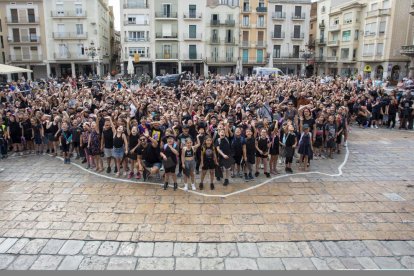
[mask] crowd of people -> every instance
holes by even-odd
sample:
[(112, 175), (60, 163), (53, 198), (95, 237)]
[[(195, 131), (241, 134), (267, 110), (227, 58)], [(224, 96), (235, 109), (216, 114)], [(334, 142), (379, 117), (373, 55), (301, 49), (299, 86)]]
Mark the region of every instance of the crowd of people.
[[(166, 190), (172, 183), (174, 191), (178, 188), (177, 179), (183, 177), (184, 189), (204, 189), (204, 182), (209, 183), (210, 189), (214, 189), (217, 182), (227, 186), (230, 182), (251, 181), (260, 176), (269, 178), (280, 173), (283, 162), (285, 174), (294, 170), (307, 171), (312, 160), (335, 158), (347, 144), (347, 140), (353, 124), (366, 128), (395, 128), (398, 119), (400, 129), (412, 129), (414, 114), (411, 90), (394, 90), (389, 93), (369, 80), (346, 78), (251, 77), (209, 75), (207, 79), (187, 75), (175, 88), (146, 83), (130, 88), (122, 79), (108, 86), (96, 84), (87, 87), (85, 80), (68, 78), (59, 80), (51, 79), (40, 85), (33, 82), (20, 81), (7, 83), (0, 91), (0, 153), (2, 160), (10, 155), (45, 154), (63, 157), (65, 165), (75, 158), (89, 169), (122, 177), (162, 181)], [(197, 174), (201, 174), (199, 183), (195, 183)]]

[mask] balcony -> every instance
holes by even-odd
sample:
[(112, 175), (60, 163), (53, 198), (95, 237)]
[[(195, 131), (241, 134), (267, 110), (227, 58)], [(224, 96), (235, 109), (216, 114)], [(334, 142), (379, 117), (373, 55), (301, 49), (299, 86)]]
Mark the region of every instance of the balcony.
[(331, 47), (335, 47), (339, 46), (340, 42), (340, 40), (330, 40), (332, 41), (328, 41), (327, 46)]
[(266, 48), (267, 46), (267, 45), (266, 41), (255, 41), (253, 42), (257, 49), (258, 48)]
[(89, 60), (89, 57), (85, 55), (81, 55), (77, 53), (68, 52), (64, 53), (56, 53), (55, 51), (54, 55), (54, 59), (57, 60)]
[(34, 43), (40, 43), (40, 36), (33, 35), (31, 36), (21, 36), (21, 37), (16, 39), (12, 38), (12, 40), (9, 40), (9, 44), (17, 44)]
[(177, 12), (163, 13), (165, 12), (155, 12), (155, 19), (166, 20), (176, 20), (177, 18)]
[(330, 25), (329, 27), (329, 31), (333, 32), (338, 31), (340, 31), (341, 27), (341, 26), (340, 24), (336, 24), (334, 25)]
[(178, 58), (178, 53), (156, 53), (156, 59), (172, 60), (173, 59), (177, 60)]
[(266, 13), (267, 11), (267, 7), (257, 7), (256, 10), (257, 13)]
[(276, 33), (272, 32), (272, 39), (284, 39), (285, 37), (285, 32)]
[(261, 28), (267, 28), (266, 24), (256, 24), (256, 28), (260, 29)]
[(86, 18), (87, 16), (87, 12), (85, 11), (67, 10), (63, 10), (65, 11), (51, 11), (51, 17), (54, 18)]
[(251, 13), (252, 11), (252, 10), (250, 6), (246, 6), (244, 7), (243, 7), (241, 12), (242, 14), (245, 13)]
[(297, 14), (293, 13), (292, 16), (292, 20), (305, 20), (305, 13)]
[(414, 57), (414, 45), (409, 45), (405, 46), (402, 46), (400, 52), (402, 55), (406, 55), (412, 57)]
[(236, 64), (237, 60), (235, 57), (209, 57), (211, 58), (207, 58), (207, 64)]
[(177, 40), (178, 38), (178, 33), (165, 34), (161, 33), (156, 33), (155, 37), (157, 41), (158, 40)]
[(272, 15), (272, 19), (275, 20), (285, 20), (286, 18), (286, 13), (284, 12), (273, 12)]
[(330, 56), (332, 57), (326, 57), (326, 61), (329, 62), (337, 62), (338, 61), (338, 57), (334, 56)]
[(11, 18), (7, 17), (6, 20), (7, 23), (11, 25), (25, 24), (39, 24), (39, 17), (35, 17), (31, 16), (30, 17), (24, 18)]
[(365, 31), (364, 34), (365, 37), (371, 37), (376, 36), (376, 32)]
[(316, 39), (316, 41), (315, 41), (317, 45), (326, 45), (326, 40), (324, 39)]
[(291, 39), (294, 40), (303, 40), (304, 38), (304, 33), (300, 33), (298, 34), (292, 33), (291, 35)]
[(220, 20), (210, 20), (210, 26), (220, 26)]
[(126, 20), (125, 22), (124, 20), (124, 26), (148, 26), (149, 24), (149, 22), (148, 21), (140, 22), (130, 21)]
[(217, 37), (212, 37), (210, 40), (210, 44), (220, 44), (220, 39)]
[(149, 7), (150, 6), (146, 3), (127, 3), (123, 5), (123, 8), (126, 9), (148, 9)]
[(243, 23), (242, 26), (242, 28), (250, 28), (253, 26), (249, 23)]
[(88, 37), (88, 36), (87, 32), (80, 34), (79, 34), (75, 32), (53, 32), (52, 35), (54, 39), (87, 39)]
[(184, 20), (201, 20), (202, 18), (202, 13), (191, 12), (189, 13), (184, 13), (183, 16)]
[(41, 61), (43, 60), (42, 55), (36, 54), (31, 54), (33, 55), (27, 54), (28, 55), (23, 55), (19, 54), (21, 55), (9, 55), (9, 60), (13, 62), (26, 62), (37, 61)]
[(184, 40), (197, 40), (201, 41), (202, 39), (202, 35), (201, 33), (193, 34), (189, 35), (191, 34), (186, 33), (185, 35), (184, 33)]
[(245, 64), (264, 64), (266, 63), (266, 59), (264, 57), (261, 57), (257, 58), (242, 58), (242, 63)]
[[(142, 59), (146, 59), (150, 58), (150, 54), (149, 52), (147, 53), (139, 53), (140, 58)], [(125, 53), (125, 57), (124, 60), (127, 61), (129, 60), (129, 56), (130, 57), (134, 58), (134, 56), (132, 53), (131, 55), (127, 53)]]
[(224, 25), (230, 27), (234, 27), (235, 25), (235, 20), (231, 19), (227, 19), (227, 21), (226, 19)]
[(150, 41), (149, 37), (138, 38), (134, 38), (126, 37), (124, 39), (125, 42), (148, 42)]
[(227, 38), (224, 40), (223, 39), (224, 44), (230, 45), (234, 45), (236, 44), (234, 36), (233, 38), (229, 37)]
[(188, 53), (183, 56), (183, 60), (196, 60), (201, 61), (203, 59), (202, 54), (198, 53), (192, 54)]
[(381, 9), (370, 11), (366, 13), (366, 18), (373, 17), (383, 16), (387, 16), (391, 15), (391, 9), (389, 8), (387, 9)]

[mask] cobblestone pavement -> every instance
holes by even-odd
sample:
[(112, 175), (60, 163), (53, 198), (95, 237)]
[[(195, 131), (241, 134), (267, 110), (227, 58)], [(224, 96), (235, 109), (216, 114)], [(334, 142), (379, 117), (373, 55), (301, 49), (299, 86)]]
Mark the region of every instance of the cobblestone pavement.
[[(259, 178), (253, 183), (245, 183), (232, 178), (229, 187), (217, 183), (214, 192), (207, 189), (198, 194), (181, 191), (163, 190), (160, 185), (121, 182), (112, 175), (108, 178), (94, 175), (73, 165), (65, 165), (57, 159), (47, 156), (28, 156), (0, 161), (0, 167), (5, 169), (0, 176), (0, 263), (2, 268), (24, 267), (36, 269), (48, 264), (54, 269), (64, 266), (91, 269), (99, 269), (126, 266), (132, 268), (171, 267), (176, 269), (188, 267), (258, 268), (269, 266), (293, 269), (300, 263), (303, 268), (378, 267), (408, 268), (412, 264), (414, 232), (414, 154), (414, 132), (357, 129), (352, 132), (348, 146), (349, 156), (340, 176), (327, 176), (338, 174), (338, 167), (344, 160), (345, 150), (333, 160), (312, 161), (312, 173), (292, 175), (270, 181), (265, 185), (236, 194), (228, 195), (261, 183), (267, 178)], [(185, 256), (169, 255), (169, 251), (175, 252), (182, 245)]]
[(403, 241), (379, 241), (301, 242), (229, 243), (213, 243), (127, 242), (104, 241), (62, 240), (54, 239), (0, 238), (0, 269), (21, 270), (132, 270), (249, 270), (297, 270), (378, 269), (414, 269), (414, 243)]

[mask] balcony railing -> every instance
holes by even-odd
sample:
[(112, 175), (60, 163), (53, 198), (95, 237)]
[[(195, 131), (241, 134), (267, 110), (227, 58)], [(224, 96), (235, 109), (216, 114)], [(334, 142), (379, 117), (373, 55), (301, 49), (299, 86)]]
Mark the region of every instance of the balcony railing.
[(201, 60), (203, 59), (202, 54), (198, 53), (192, 54), (188, 53), (183, 56), (183, 60)]
[(231, 26), (235, 26), (235, 20), (231, 19), (227, 19), (227, 21), (226, 19), (224, 25), (231, 27)]
[(330, 31), (339, 31), (341, 27), (341, 25), (337, 24), (333, 25), (330, 25), (329, 30)]
[(156, 53), (156, 59), (178, 59), (178, 53)]
[(292, 13), (292, 20), (304, 20), (306, 16), (305, 13), (298, 14)]
[(284, 39), (285, 37), (285, 32), (277, 33), (272, 32), (272, 39)]
[(138, 38), (134, 38), (126, 37), (124, 39), (125, 42), (148, 42), (150, 41), (149, 37)]
[(267, 45), (266, 41), (255, 41), (253, 42), (256, 47), (259, 48), (266, 48), (267, 46)]
[[(150, 53), (148, 52), (146, 53), (141, 53), (139, 54), (140, 58), (150, 58)], [(132, 57), (133, 59), (134, 55), (129, 55), (131, 54), (127, 53), (125, 55), (125, 60), (127, 60), (130, 58), (128, 57)]]
[(149, 22), (147, 21), (142, 22), (138, 22), (130, 21), (126, 20), (125, 22), (124, 20), (124, 26), (132, 25), (139, 26), (145, 26), (149, 25)]
[(408, 55), (413, 56), (414, 54), (414, 45), (405, 45), (407, 46), (402, 46), (401, 49), (400, 53), (404, 55)]
[(11, 43), (39, 43), (40, 41), (40, 36), (21, 36), (21, 37), (15, 40), (13, 37), (11, 41), (8, 42)]
[(213, 26), (219, 26), (220, 24), (220, 20), (210, 20), (210, 25)]
[(374, 36), (376, 35), (376, 32), (365, 31), (364, 34), (365, 37)]
[(39, 17), (35, 17), (29, 16), (31, 17), (17, 18), (13, 18), (8, 17), (6, 18), (6, 22), (9, 24), (38, 24), (39, 22)]
[(247, 7), (243, 7), (241, 13), (251, 13), (252, 11), (251, 7), (249, 6), (245, 6)]
[(56, 53), (55, 51), (54, 55), (54, 59), (57, 60), (65, 60), (70, 59), (75, 60), (73, 59), (80, 60), (87, 60), (90, 58), (86, 55), (82, 55), (77, 53), (70, 52), (62, 53)]
[(250, 28), (251, 26), (250, 22), (245, 22), (242, 24), (242, 28)]
[(185, 13), (183, 14), (183, 18), (189, 20), (197, 20), (202, 19), (202, 13), (191, 12), (189, 13)]
[(315, 43), (316, 41), (316, 44), (321, 45), (327, 44), (326, 43), (326, 39), (316, 39)]
[(176, 39), (178, 38), (178, 34), (176, 33), (172, 33), (168, 35), (161, 33), (156, 33), (156, 34), (155, 38), (158, 39)]
[(391, 14), (391, 9), (389, 8), (387, 9), (381, 9), (370, 11), (366, 13), (366, 17), (383, 16), (387, 16)]
[(155, 18), (162, 19), (177, 19), (177, 12), (164, 13), (162, 12), (155, 12)]
[(242, 58), (242, 63), (245, 64), (262, 64), (266, 63), (266, 59), (263, 57), (259, 58)]
[(184, 40), (201, 40), (202, 38), (202, 34), (200, 33), (189, 35), (191, 34), (186, 33), (185, 35), (184, 33)]
[(291, 39), (294, 40), (303, 40), (304, 38), (304, 33), (300, 33), (298, 34), (292, 33), (291, 35)]
[(207, 63), (214, 64), (225, 64), (229, 63), (233, 64), (236, 63), (236, 58), (234, 57), (209, 57), (211, 58), (207, 58)]
[(272, 15), (272, 19), (277, 20), (285, 20), (286, 18), (286, 13), (284, 12), (273, 12)]
[(220, 40), (218, 37), (212, 37), (210, 40), (210, 44), (220, 44), (221, 41)]
[(326, 61), (334, 62), (338, 61), (338, 57), (334, 56), (330, 56), (332, 57), (326, 57)]
[(339, 46), (340, 41), (338, 40), (330, 40), (332, 41), (328, 41), (327, 45), (330, 46)]
[(264, 23), (262, 24), (256, 24), (256, 28), (267, 28), (266, 24)]
[(51, 11), (51, 16), (54, 17), (64, 18), (65, 17), (76, 17), (74, 18), (83, 17), (87, 17), (87, 12), (85, 11), (67, 10), (61, 11), (52, 10), (54, 11)]
[(54, 39), (84, 39), (88, 38), (88, 36), (87, 32), (80, 34), (79, 34), (75, 32), (53, 32), (52, 34)]
[(256, 7), (256, 12), (259, 13), (266, 13), (267, 11), (267, 7)]
[(150, 6), (146, 3), (127, 3), (123, 5), (124, 9), (148, 9), (149, 7)]
[(223, 40), (224, 44), (234, 45), (235, 43), (235, 38), (229, 37), (231, 38), (227, 38)]
[(31, 54), (33, 55), (28, 54), (26, 55), (9, 55), (9, 60), (13, 62), (17, 62), (22, 61), (26, 62), (33, 61), (39, 61), (43, 60), (42, 55), (38, 54)]

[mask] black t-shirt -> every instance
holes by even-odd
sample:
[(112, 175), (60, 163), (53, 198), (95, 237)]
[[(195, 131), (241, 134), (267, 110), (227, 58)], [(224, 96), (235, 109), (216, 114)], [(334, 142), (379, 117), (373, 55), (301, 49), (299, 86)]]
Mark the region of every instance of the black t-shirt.
[[(166, 143), (163, 148), (163, 152), (166, 156), (168, 158), (170, 157), (176, 164), (177, 162), (177, 157)], [(178, 146), (175, 142), (173, 146), (173, 148), (178, 151)]]
[[(216, 149), (218, 147), (224, 154), (230, 156), (232, 152), (231, 149), (231, 145), (228, 139), (229, 138), (219, 138), (215, 141), (215, 145)], [(221, 156), (220, 154), (219, 156)]]
[(304, 118), (303, 123), (303, 125), (308, 124), (311, 132), (312, 132), (315, 124), (315, 119), (311, 118), (308, 119)]
[(103, 133), (104, 141), (104, 148), (108, 149), (112, 149), (113, 147), (113, 133), (112, 128), (110, 128), (106, 130), (103, 130), (102, 135)]
[(155, 148), (150, 144), (148, 144), (144, 149), (141, 145), (137, 148), (136, 152), (138, 156), (141, 156), (142, 160), (146, 161), (150, 163), (161, 163), (160, 154), (159, 148)]
[(246, 155), (254, 156), (256, 152), (256, 147), (255, 138), (253, 137), (249, 138), (246, 138)]

